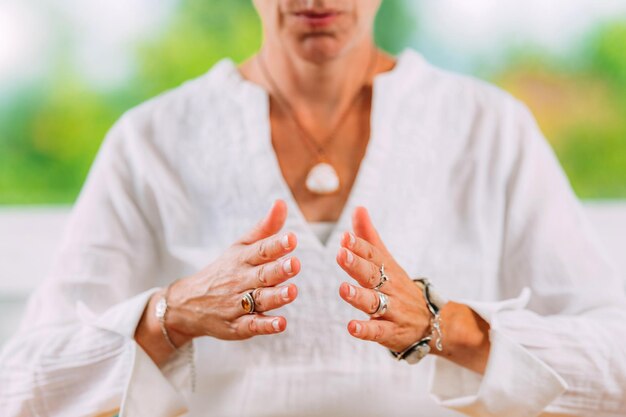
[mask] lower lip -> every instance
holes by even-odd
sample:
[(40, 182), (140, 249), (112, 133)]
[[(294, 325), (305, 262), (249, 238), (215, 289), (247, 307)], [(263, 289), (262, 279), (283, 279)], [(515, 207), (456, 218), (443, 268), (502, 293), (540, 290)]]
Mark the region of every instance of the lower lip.
[(296, 18), (308, 25), (314, 27), (324, 27), (329, 25), (334, 22), (339, 15), (338, 13), (327, 13), (329, 14), (317, 15), (295, 14)]

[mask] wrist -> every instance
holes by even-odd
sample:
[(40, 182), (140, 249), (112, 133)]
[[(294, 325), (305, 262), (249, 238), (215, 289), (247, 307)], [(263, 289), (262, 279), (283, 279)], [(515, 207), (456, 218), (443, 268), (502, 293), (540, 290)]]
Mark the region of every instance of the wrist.
[(166, 362), (173, 352), (173, 351), (163, 336), (159, 321), (155, 313), (157, 301), (160, 297), (159, 293), (155, 293), (151, 297), (148, 302), (138, 325), (135, 331), (134, 337), (136, 341), (158, 366)]
[(193, 313), (193, 309), (186, 308), (187, 296), (189, 289), (187, 285), (188, 280), (184, 278), (175, 281), (165, 288), (160, 291), (157, 301), (164, 297), (167, 297), (167, 310), (164, 325), (173, 343), (179, 348), (201, 334), (197, 330), (197, 320)]
[[(443, 337), (441, 325), (441, 310), (448, 302), (433, 290), (428, 278), (421, 277), (412, 280), (421, 289), (423, 296), (423, 301), (430, 316), (430, 325), (426, 327), (426, 333), (418, 340), (401, 351), (389, 350), (397, 360), (405, 360), (410, 364), (415, 364), (432, 351), (443, 352)], [(421, 330), (423, 323), (415, 323)]]
[[(169, 287), (156, 293), (151, 297), (142, 319), (145, 331), (141, 332), (139, 327), (136, 333), (135, 338), (158, 366), (162, 366), (174, 352), (181, 352), (180, 348), (185, 345), (193, 339), (177, 332), (175, 330), (167, 328), (168, 300)], [(192, 392), (195, 391), (195, 376), (194, 353), (194, 346), (190, 345), (185, 351), (189, 363), (191, 375), (191, 386)]]
[[(151, 301), (154, 305), (151, 309), (152, 315), (156, 322), (162, 337), (173, 350), (178, 349), (193, 339), (193, 336), (177, 329), (186, 327), (179, 323), (180, 318), (175, 313), (171, 301), (171, 292), (169, 288), (164, 288), (155, 294)], [(158, 310), (160, 307), (163, 316), (160, 320)]]
[(440, 310), (442, 331), (445, 342), (443, 351), (439, 352), (434, 346), (434, 341), (431, 341), (431, 353), (444, 357), (460, 365), (479, 373), (483, 373), (489, 354), (490, 345), (489, 336), (490, 325), (469, 307), (463, 304), (453, 302), (449, 302)]

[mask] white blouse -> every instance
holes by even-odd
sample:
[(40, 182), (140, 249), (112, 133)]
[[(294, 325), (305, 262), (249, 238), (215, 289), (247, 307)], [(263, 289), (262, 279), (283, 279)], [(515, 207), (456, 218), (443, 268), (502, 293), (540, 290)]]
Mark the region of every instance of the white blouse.
[[(223, 60), (205, 75), (127, 112), (107, 135), (74, 208), (54, 267), (31, 299), (20, 332), (5, 346), (0, 357), (0, 414), (4, 416), (71, 416), (120, 414), (124, 416), (334, 416), (456, 416), (459, 412), (475, 416), (533, 416), (542, 412), (602, 416), (626, 415), (626, 305), (622, 281), (604, 254), (556, 158), (524, 105), (486, 83), (433, 68), (414, 51), (406, 50), (392, 71), (375, 77), (370, 141), (347, 205), (324, 245), (304, 218), (280, 172), (270, 138), (268, 95), (258, 86), (242, 78), (231, 60)], [(133, 339), (134, 329), (154, 288), (199, 271), (254, 224), (278, 197), (287, 200), (290, 211), (285, 228), (298, 234), (302, 272), (293, 280), (299, 287), (299, 299), (279, 311), (289, 322), (286, 333), (234, 342), (207, 338), (195, 339), (196, 392), (190, 392), (190, 368), (181, 354), (159, 369)], [(480, 375), (431, 355), (415, 366), (395, 361), (382, 346), (352, 338), (345, 328), (351, 318), (366, 317), (338, 298), (338, 286), (350, 278), (334, 263), (341, 232), (350, 228), (350, 214), (356, 205), (366, 206), (390, 251), (412, 276), (428, 276), (445, 297), (467, 303), (491, 324), (491, 351), (485, 374)]]
[(326, 244), (333, 230), (336, 226), (336, 222), (330, 221), (317, 221), (315, 222), (309, 222), (309, 225), (312, 231), (323, 245), (327, 245)]

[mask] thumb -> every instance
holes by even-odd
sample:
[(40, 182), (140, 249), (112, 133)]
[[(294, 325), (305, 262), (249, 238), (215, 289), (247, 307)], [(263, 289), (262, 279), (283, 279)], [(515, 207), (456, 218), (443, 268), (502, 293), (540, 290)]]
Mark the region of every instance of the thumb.
[(283, 227), (287, 217), (287, 206), (284, 200), (279, 199), (274, 201), (272, 206), (264, 218), (257, 223), (252, 229), (241, 238), (240, 242), (244, 244), (250, 244), (278, 233), (282, 227)]
[(387, 250), (371, 220), (368, 211), (365, 207), (359, 206), (354, 211), (352, 217), (352, 224), (355, 235), (386, 251)]

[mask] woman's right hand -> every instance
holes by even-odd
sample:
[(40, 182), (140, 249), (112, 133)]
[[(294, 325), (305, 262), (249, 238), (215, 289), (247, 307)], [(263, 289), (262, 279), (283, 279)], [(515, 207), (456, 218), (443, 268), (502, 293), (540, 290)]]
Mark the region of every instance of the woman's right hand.
[[(295, 257), (284, 257), (296, 248), (297, 240), (293, 233), (278, 234), (285, 222), (288, 208), (283, 200), (277, 200), (263, 220), (230, 247), (217, 259), (195, 274), (178, 280), (169, 287), (168, 306), (165, 323), (170, 337), (178, 348), (195, 337), (208, 336), (226, 340), (242, 340), (258, 335), (279, 333), (285, 330), (287, 323), (285, 317), (265, 315), (271, 311), (294, 301), (297, 295), (297, 288), (294, 284), (280, 285), (300, 272), (300, 261)], [(138, 327), (135, 338), (157, 363), (164, 361), (162, 340), (152, 349), (144, 344), (162, 337), (159, 324), (154, 322), (154, 305), (163, 295), (163, 291), (153, 296), (139, 326), (151, 328), (152, 338)], [(245, 293), (259, 288), (255, 293), (255, 313), (249, 314), (243, 309), (241, 301)]]

